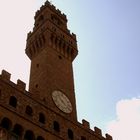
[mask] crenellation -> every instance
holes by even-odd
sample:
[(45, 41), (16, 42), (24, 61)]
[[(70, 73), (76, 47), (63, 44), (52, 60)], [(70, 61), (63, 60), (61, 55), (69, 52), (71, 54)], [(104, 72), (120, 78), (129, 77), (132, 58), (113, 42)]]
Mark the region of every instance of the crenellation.
[(67, 18), (65, 14), (64, 13), (61, 15), (65, 18)]
[(32, 34), (31, 30), (27, 35), (27, 37), (30, 37)]
[(39, 15), (40, 11), (41, 10), (37, 10), (35, 14), (35, 18)]
[(56, 10), (56, 7), (54, 5), (50, 5), (52, 9)]
[(45, 5), (42, 5), (40, 9), (40, 10), (44, 10), (45, 9)]
[(10, 82), (11, 76), (11, 74), (5, 70), (2, 70), (2, 72), (0, 76), (1, 79), (6, 81), (6, 83), (7, 83), (13, 87), (19, 90), (24, 91), (25, 91), (26, 85), (24, 82), (19, 79), (18, 78), (17, 83), (15, 83), (11, 81)]
[(56, 7), (53, 5), (52, 4), (50, 8), (53, 10), (56, 10)]
[(45, 6), (48, 6), (49, 7), (54, 11), (60, 16), (66, 20), (67, 20), (66, 17), (66, 15), (65, 14), (60, 11), (62, 10), (56, 9), (56, 7), (48, 1), (46, 1), (44, 7), (43, 6), (43, 10)]
[(17, 88), (20, 90), (25, 91), (26, 85), (24, 82), (19, 79), (17, 81)]
[(45, 5), (49, 5), (48, 4), (50, 5), (50, 2), (47, 0), (45, 3)]
[(61, 14), (62, 15), (61, 11), (58, 9), (57, 10), (57, 14)]
[(96, 127), (94, 127), (95, 134), (99, 136), (102, 136), (102, 132), (100, 128)]
[(70, 34), (71, 37), (75, 40), (76, 40), (76, 36), (73, 32), (72, 34), (69, 29), (67, 29), (67, 33)]
[(83, 119), (82, 122), (83, 126), (86, 128), (90, 129), (90, 124), (87, 120)]
[(73, 33), (71, 34), (74, 39), (76, 40), (76, 34)]
[(71, 34), (69, 29), (67, 29), (67, 33), (70, 34)]
[(10, 73), (5, 70), (2, 70), (1, 77), (3, 79), (7, 81), (10, 81), (11, 75)]
[(112, 136), (108, 134), (105, 134), (106, 138), (106, 140), (113, 140)]

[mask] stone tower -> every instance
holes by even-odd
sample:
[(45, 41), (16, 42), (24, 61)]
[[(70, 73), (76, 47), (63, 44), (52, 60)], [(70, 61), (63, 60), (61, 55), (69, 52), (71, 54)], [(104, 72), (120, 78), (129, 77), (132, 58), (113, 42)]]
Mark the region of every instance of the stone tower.
[[(36, 12), (35, 19), (35, 25), (33, 31), (33, 32), (28, 34), (27, 42), (26, 53), (31, 60), (31, 68), (29, 90), (32, 94), (37, 94), (41, 97), (39, 98), (46, 100), (47, 104), (47, 106), (55, 111), (68, 118), (76, 119), (76, 110), (75, 99), (74, 86), (73, 75), (72, 62), (76, 56), (78, 51), (77, 50), (76, 34), (71, 34), (67, 27), (67, 20), (66, 15), (63, 14), (47, 1), (45, 6), (42, 6), (40, 10)], [(55, 94), (55, 92), (60, 92), (68, 97), (71, 102), (72, 108), (72, 113), (63, 113), (63, 109), (57, 110), (59, 109), (55, 105), (53, 100), (52, 99), (53, 94)], [(68, 108), (64, 105), (62, 105), (66, 107), (65, 111)]]
[(111, 136), (107, 134), (103, 137), (100, 129), (95, 126), (94, 130), (90, 129), (90, 125), (89, 122), (83, 119), (81, 124), (77, 120), (77, 116), (75, 96), (74, 85), (73, 72), (72, 63), (78, 53), (77, 46), (76, 35), (70, 32), (67, 27), (67, 20), (66, 15), (63, 14), (57, 9), (50, 2), (46, 1), (46, 3), (36, 12), (35, 17), (35, 22), (34, 27), (32, 32), (28, 33), (26, 49), (26, 55), (30, 58), (31, 62), (30, 78), (29, 85), (29, 91), (25, 90), (26, 85), (22, 80), (17, 80), (17, 83), (13, 83), (10, 79), (11, 74), (4, 70), (2, 72), (0, 76), (0, 140), (112, 140)]

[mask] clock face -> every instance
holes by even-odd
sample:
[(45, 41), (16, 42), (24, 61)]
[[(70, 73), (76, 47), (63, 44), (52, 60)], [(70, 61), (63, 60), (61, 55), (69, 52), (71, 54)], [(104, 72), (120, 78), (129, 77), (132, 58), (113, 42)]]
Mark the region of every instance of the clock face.
[(57, 90), (53, 92), (52, 95), (53, 100), (57, 107), (62, 111), (66, 113), (71, 113), (72, 111), (72, 105), (70, 101), (67, 96), (60, 91)]

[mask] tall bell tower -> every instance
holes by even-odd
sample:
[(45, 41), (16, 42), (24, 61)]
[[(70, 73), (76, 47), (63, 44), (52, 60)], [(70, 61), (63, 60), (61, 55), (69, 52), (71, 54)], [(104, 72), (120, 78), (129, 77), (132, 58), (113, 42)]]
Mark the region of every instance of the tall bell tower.
[(22, 81), (18, 79), (16, 83), (12, 82), (10, 78), (11, 74), (4, 69), (0, 75), (0, 140), (113, 140), (109, 134), (106, 134), (105, 137), (102, 135), (102, 131), (98, 127), (94, 127), (94, 130), (90, 128), (90, 123), (84, 119), (83, 119), (81, 123), (77, 121), (77, 116), (74, 86), (73, 72), (72, 63), (78, 53), (77, 46), (76, 35), (70, 32), (67, 27), (67, 20), (66, 15), (63, 14), (50, 3), (47, 1), (36, 13), (35, 18), (35, 22), (34, 27), (32, 32), (28, 33), (26, 49), (26, 55), (30, 58), (31, 62), (30, 78), (29, 85), (29, 90), (26, 90), (26, 84)]
[(75, 120), (77, 119), (74, 85), (73, 72), (72, 63), (76, 56), (78, 52), (77, 47), (76, 35), (70, 32), (67, 27), (67, 20), (66, 15), (63, 14), (50, 3), (50, 2), (46, 1), (45, 5), (42, 6), (36, 13), (35, 18), (35, 22), (34, 26), (33, 31), (28, 33), (26, 51), (27, 56), (31, 59), (31, 66), (29, 86), (29, 93), (34, 94), (39, 98), (46, 101), (46, 106), (56, 112), (67, 118)]

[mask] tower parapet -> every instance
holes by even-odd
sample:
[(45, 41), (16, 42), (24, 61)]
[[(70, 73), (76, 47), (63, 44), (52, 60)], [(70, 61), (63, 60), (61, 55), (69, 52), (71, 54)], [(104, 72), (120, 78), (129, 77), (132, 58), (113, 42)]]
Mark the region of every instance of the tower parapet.
[(55, 12), (55, 13), (66, 21), (67, 21), (67, 16), (58, 9), (56, 9), (56, 8), (53, 4), (48, 1), (46, 1), (45, 4), (40, 7), (40, 10), (37, 11), (35, 15), (35, 20), (39, 15), (40, 17), (40, 13), (44, 12), (42, 11), (45, 10), (46, 7), (48, 7)]
[(48, 1), (46, 1), (44, 5), (36, 12), (35, 17), (35, 22), (33, 30), (33, 32), (29, 32), (27, 38), (26, 53), (31, 60), (41, 51), (45, 48), (43, 47), (52, 47), (57, 51), (64, 57), (65, 57), (70, 60), (73, 61), (74, 59), (77, 55), (78, 54), (77, 45), (76, 35), (75, 34), (70, 32), (70, 31), (67, 27), (67, 18), (65, 14), (64, 14), (52, 4)]
[(21, 91), (26, 92), (26, 85), (22, 80), (18, 79), (16, 85), (15, 83), (11, 81), (11, 73), (7, 72), (6, 70), (2, 70), (2, 71), (0, 75), (0, 79), (4, 81), (10, 85), (12, 85), (12, 87), (14, 87), (16, 89)]

